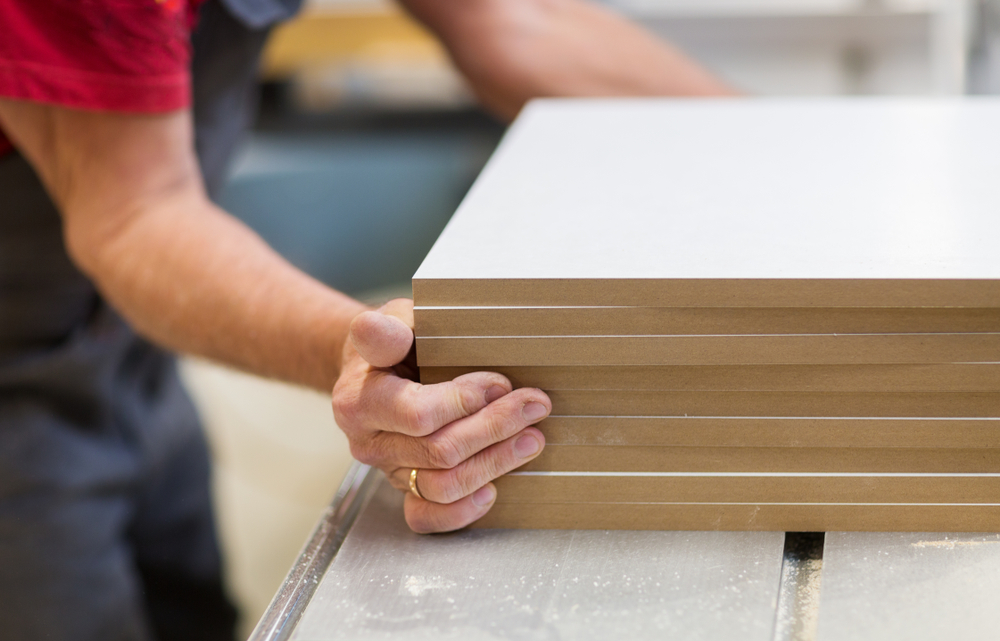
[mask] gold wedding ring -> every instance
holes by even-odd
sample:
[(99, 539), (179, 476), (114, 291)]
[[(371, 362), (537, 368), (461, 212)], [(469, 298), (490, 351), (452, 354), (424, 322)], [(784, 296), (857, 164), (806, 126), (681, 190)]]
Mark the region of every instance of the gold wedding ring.
[(423, 496), (420, 493), (417, 487), (417, 477), (418, 469), (414, 468), (411, 472), (409, 478), (409, 487), (411, 492), (418, 498), (422, 500), (425, 500)]

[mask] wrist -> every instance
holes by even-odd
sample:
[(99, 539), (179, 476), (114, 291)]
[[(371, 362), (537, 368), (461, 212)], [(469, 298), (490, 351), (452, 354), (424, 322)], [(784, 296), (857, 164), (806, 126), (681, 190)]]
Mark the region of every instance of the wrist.
[(313, 386), (325, 392), (330, 392), (342, 372), (346, 344), (349, 339), (351, 323), (356, 316), (374, 308), (343, 295), (343, 301), (337, 308), (325, 329), (329, 342), (324, 352), (325, 356), (321, 365), (321, 377)]

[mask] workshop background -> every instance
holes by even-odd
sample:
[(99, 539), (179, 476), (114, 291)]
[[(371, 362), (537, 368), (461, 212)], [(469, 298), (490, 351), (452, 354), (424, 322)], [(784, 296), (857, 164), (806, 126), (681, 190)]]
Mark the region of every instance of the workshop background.
[[(220, 204), (249, 224), (294, 264), (334, 287), (372, 303), (410, 294), (409, 280), (502, 135), (503, 126), (479, 111), (439, 45), (390, 2), (379, 0), (311, 0), (299, 18), (275, 31), (262, 64), (263, 101), (260, 119), (237, 160)], [(1000, 0), (607, 0), (608, 5), (673, 41), (736, 87), (752, 95), (952, 95), (1000, 92)], [(229, 588), (243, 610), (242, 634), (247, 636), (275, 592), (351, 462), (346, 440), (334, 424), (327, 396), (238, 373), (199, 360), (185, 359), (182, 372), (204, 418), (216, 462), (214, 485)]]

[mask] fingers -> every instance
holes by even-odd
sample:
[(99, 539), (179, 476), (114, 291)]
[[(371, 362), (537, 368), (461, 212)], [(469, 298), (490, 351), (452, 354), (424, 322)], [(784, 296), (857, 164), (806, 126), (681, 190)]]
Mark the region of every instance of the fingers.
[(511, 384), (504, 376), (495, 373), (479, 372), (462, 376), (450, 382), (424, 386), (382, 371), (376, 371), (367, 375), (352, 387), (338, 383), (334, 393), (334, 408), (338, 424), (349, 433), (355, 425), (363, 426), (363, 431), (384, 431), (416, 436), (429, 435), (443, 426), (480, 411), (491, 402), (511, 392)]
[[(538, 456), (544, 446), (545, 440), (541, 432), (535, 428), (529, 427), (502, 442), (492, 445), (456, 466), (447, 470), (419, 469), (417, 480), (417, 488), (426, 501), (445, 504), (453, 503), (471, 494), (481, 487), (502, 475), (517, 468)], [(408, 487), (410, 469), (402, 468), (392, 473), (394, 487), (400, 487), (400, 476), (405, 476), (406, 488)]]
[[(404, 509), (407, 524), (416, 533), (447, 532), (463, 528), (486, 514), (496, 500), (496, 489), (490, 480), (534, 458), (544, 446), (544, 437), (537, 429), (529, 427), (514, 437), (491, 447), (452, 470), (443, 471), (431, 470), (419, 470), (417, 481), (418, 490), (425, 499), (420, 499), (408, 491), (405, 498)], [(461, 497), (449, 502), (437, 502), (432, 497), (444, 487), (464, 487), (456, 491), (463, 493)], [(409, 470), (397, 470), (390, 478), (394, 486), (401, 486), (400, 474), (405, 472), (407, 490)], [(476, 488), (481, 475), (494, 476)]]
[(371, 454), (373, 459), (365, 462), (386, 468), (402, 467), (426, 469), (450, 469), (493, 444), (506, 440), (547, 416), (551, 410), (551, 402), (542, 390), (527, 388), (514, 391), (492, 402), (476, 413), (448, 424), (423, 438), (414, 438), (398, 433), (382, 433), (375, 436)]
[(382, 368), (391, 367), (401, 362), (407, 357), (414, 340), (412, 329), (402, 320), (395, 316), (385, 314), (380, 311), (368, 311), (358, 315), (351, 321), (349, 339), (360, 356), (371, 365)]
[(502, 397), (475, 414), (452, 422), (419, 441), (425, 450), (421, 452), (423, 465), (413, 466), (442, 469), (454, 468), (474, 455), (523, 431), (527, 427), (540, 421), (551, 413), (551, 402), (545, 393), (536, 388), (522, 388)]
[(412, 332), (415, 326), (413, 308), (413, 303), (412, 299), (400, 298), (389, 301), (378, 310), (384, 314), (401, 320)]
[(496, 499), (496, 489), (492, 484), (488, 484), (462, 499), (446, 506), (419, 499), (411, 493), (406, 496), (404, 504), (404, 511), (407, 524), (416, 533), (447, 532), (463, 528), (486, 514)]

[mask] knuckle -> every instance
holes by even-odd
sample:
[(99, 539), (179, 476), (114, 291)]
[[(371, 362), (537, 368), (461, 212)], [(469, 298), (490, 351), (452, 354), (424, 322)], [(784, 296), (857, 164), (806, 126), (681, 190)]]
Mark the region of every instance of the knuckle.
[(514, 434), (522, 427), (519, 412), (517, 415), (513, 414), (513, 409), (505, 406), (499, 408), (495, 411), (488, 414), (486, 418), (486, 429), (492, 442), (498, 442), (504, 440)]
[(442, 473), (436, 476), (433, 483), (433, 495), (438, 503), (450, 504), (460, 499), (464, 496), (460, 474), (459, 476), (454, 469)]
[(483, 485), (486, 481), (480, 482), (484, 471), (488, 473), (488, 465), (484, 466), (485, 461), (476, 461), (477, 465), (472, 465), (461, 468), (456, 468), (448, 472), (447, 482), (443, 484), (443, 493), (445, 497), (445, 502), (451, 503), (467, 496)]
[(453, 468), (463, 461), (462, 454), (458, 445), (452, 438), (442, 437), (429, 441), (428, 452), (429, 462), (435, 467), (443, 469), (449, 469)]
[(377, 462), (378, 458), (375, 453), (375, 449), (370, 442), (356, 441), (350, 441), (350, 451), (353, 458), (358, 461), (367, 465), (371, 465)]
[(356, 391), (343, 389), (339, 390), (335, 389), (332, 399), (332, 404), (335, 421), (343, 428), (350, 428), (359, 421), (361, 410), (360, 396)]
[(409, 388), (401, 399), (403, 404), (402, 413), (402, 421), (407, 433), (420, 436), (425, 436), (435, 431), (433, 407), (423, 397), (418, 394), (418, 388)]
[(457, 408), (462, 416), (467, 416), (479, 411), (486, 405), (485, 393), (477, 387), (473, 388), (465, 386), (460, 386), (457, 390), (456, 398)]
[(408, 405), (405, 415), (406, 425), (409, 432), (420, 436), (425, 436), (433, 432), (433, 426), (432, 413), (426, 405), (419, 402)]
[(501, 476), (517, 466), (516, 458), (513, 449), (508, 442), (500, 446), (491, 449), (490, 456), (483, 457), (482, 464), (482, 477), (476, 480), (480, 481), (475, 489)]
[(493, 456), (487, 457), (484, 461), (484, 475), (487, 481), (491, 481), (502, 475), (509, 469), (512, 457), (511, 448), (506, 447), (499, 451)]

